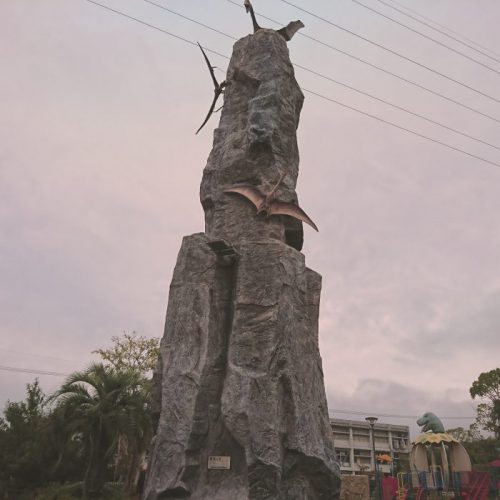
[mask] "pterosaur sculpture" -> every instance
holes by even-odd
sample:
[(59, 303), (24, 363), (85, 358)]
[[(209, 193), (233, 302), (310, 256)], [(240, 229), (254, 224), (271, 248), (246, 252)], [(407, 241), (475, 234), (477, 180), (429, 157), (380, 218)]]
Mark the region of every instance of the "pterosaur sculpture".
[(223, 191), (226, 193), (235, 193), (241, 195), (254, 204), (257, 209), (257, 214), (264, 212), (268, 218), (272, 215), (287, 215), (307, 223), (317, 231), (319, 230), (313, 221), (309, 217), (296, 203), (280, 201), (276, 199), (276, 192), (284, 176), (284, 173), (272, 190), (268, 193), (263, 193), (257, 188), (249, 184), (239, 184)]
[(200, 44), (198, 43), (199, 48), (202, 52), (210, 73), (212, 79), (214, 84), (214, 97), (211, 105), (207, 115), (203, 123), (196, 132), (196, 135), (201, 130), (208, 121), (214, 111), (215, 106), (220, 95), (224, 92), (227, 82), (225, 81), (219, 84), (215, 76), (214, 70), (215, 66), (212, 66), (205, 52)]
[[(282, 28), (276, 31), (287, 41), (290, 41), (291, 39), (298, 30), (304, 27), (304, 24), (299, 20), (290, 22), (287, 26)], [(254, 31), (254, 33), (261, 29), (262, 29), (257, 22), (253, 7), (250, 0), (244, 0), (244, 5), (247, 13), (250, 13), (252, 20)]]

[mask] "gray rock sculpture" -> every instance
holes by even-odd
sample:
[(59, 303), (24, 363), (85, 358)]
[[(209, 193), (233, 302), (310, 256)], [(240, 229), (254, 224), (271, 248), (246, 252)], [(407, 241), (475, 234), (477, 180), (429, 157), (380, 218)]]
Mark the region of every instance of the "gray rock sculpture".
[[(329, 421), (318, 341), (318, 323), (321, 276), (306, 267), (301, 248), (303, 235), (301, 222), (285, 216), (263, 217), (244, 198), (227, 195), (224, 190), (238, 183), (250, 183), (268, 192), (282, 175), (286, 175), (280, 187), (280, 199), (298, 202), (295, 190), (299, 161), (296, 134), (303, 97), (295, 78), (284, 38), (273, 30), (261, 30), (236, 42), (228, 70), (223, 109), (219, 126), (214, 133), (214, 144), (203, 174), (200, 196), (205, 213), (205, 232), (184, 237), (171, 283), (164, 336), (161, 343), (161, 356), (154, 376), (158, 425), (151, 449), (143, 499), (185, 498), (200, 500), (333, 500), (339, 499), (340, 477)], [(210, 469), (211, 457), (230, 457), (229, 469)]]

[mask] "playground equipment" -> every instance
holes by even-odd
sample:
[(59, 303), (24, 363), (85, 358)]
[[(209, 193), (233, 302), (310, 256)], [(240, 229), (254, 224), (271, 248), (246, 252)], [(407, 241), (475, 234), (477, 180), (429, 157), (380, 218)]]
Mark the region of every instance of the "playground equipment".
[(441, 432), (444, 428), (440, 420), (433, 414), (428, 412), (416, 422), (420, 425), (424, 425), (426, 432), (418, 436), (412, 444), (409, 460), (411, 469), (411, 473), (398, 473), (397, 478), (398, 483), (397, 494), (398, 500), (420, 500), (438, 498), (459, 498), (463, 500), (482, 500), (487, 499), (491, 484), (491, 476), (487, 473), (473, 472), (470, 459), (467, 452), (458, 440), (449, 434)]
[(439, 498), (454, 498), (464, 500), (487, 500), (491, 485), (491, 477), (489, 473), (485, 472), (462, 472), (453, 474), (447, 487), (444, 486), (441, 470), (437, 469), (436, 470), (427, 472), (399, 473), (397, 477), (398, 483), (397, 500), (425, 500)]

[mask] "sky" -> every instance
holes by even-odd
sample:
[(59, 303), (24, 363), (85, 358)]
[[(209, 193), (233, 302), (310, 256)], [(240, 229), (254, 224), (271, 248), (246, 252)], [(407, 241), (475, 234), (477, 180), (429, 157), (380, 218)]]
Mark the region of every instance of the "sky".
[[(96, 356), (91, 351), (109, 346), (113, 335), (134, 331), (149, 337), (162, 335), (170, 280), (182, 237), (203, 230), (203, 213), (199, 200), (199, 187), (218, 116), (195, 136), (210, 104), (214, 89), (198, 48), (85, 0), (0, 0), (0, 294), (0, 366), (67, 373), (86, 367)], [(295, 77), (303, 87), (498, 164), (493, 165), (396, 128), (306, 92), (298, 133), (301, 162), (297, 190), (301, 205), (320, 227), (319, 234), (305, 227), (306, 264), (323, 275), (320, 321), (320, 344), (328, 403), (332, 417), (362, 419), (369, 414), (400, 415), (380, 418), (382, 422), (410, 425), (415, 434), (414, 417), (430, 410), (442, 417), (446, 428), (470, 425), (475, 408), (467, 390), (480, 373), (499, 367), (500, 338), (500, 151), (297, 68)], [(493, 117), (496, 121), (399, 80), (298, 34), (289, 44), (291, 61), (500, 148), (500, 55), (488, 52), (496, 61), (405, 17), (376, 0), (360, 1), (493, 68), (489, 69), (369, 11), (351, 0), (292, 0), (294, 4), (482, 92), (481, 94), (351, 35), (280, 0), (254, 0), (255, 10), (284, 24), (299, 18), (306, 24), (301, 32)], [(402, 4), (490, 49), (500, 52), (500, 5), (497, 0), (397, 0)], [(144, 22), (229, 56), (235, 41), (141, 0), (96, 0)], [(237, 38), (250, 34), (252, 24), (243, 9), (225, 0), (152, 0), (160, 4)], [(0, 405), (23, 398), (26, 384), (37, 375), (1, 369), (0, 374)], [(50, 393), (64, 380), (61, 376), (39, 375), (42, 388)], [(210, 54), (221, 80), (228, 60)], [(262, 26), (277, 27), (262, 18)]]

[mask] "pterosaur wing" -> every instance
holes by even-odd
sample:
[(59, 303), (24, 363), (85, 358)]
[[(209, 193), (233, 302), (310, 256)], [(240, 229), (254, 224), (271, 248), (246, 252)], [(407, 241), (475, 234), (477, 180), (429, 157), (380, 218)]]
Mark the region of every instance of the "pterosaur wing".
[(207, 115), (204, 121), (197, 131), (195, 135), (201, 130), (208, 121), (212, 114), (214, 110), (217, 101), (219, 97), (223, 90), (222, 83), (219, 88), (215, 93), (214, 98), (211, 105)]
[(253, 203), (258, 210), (262, 203), (265, 199), (265, 197), (258, 189), (251, 185), (245, 184), (241, 184), (228, 189), (223, 192), (230, 193), (235, 193), (239, 194), (243, 196)]
[(297, 31), (305, 26), (300, 20), (296, 20), (298, 21), (293, 21), (291, 22), (285, 27), (277, 31), (285, 38), (286, 41), (290, 41), (291, 39)]
[(269, 215), (288, 215), (300, 220), (308, 224), (312, 227), (318, 232), (318, 229), (314, 222), (308, 216), (297, 204), (289, 202), (283, 202), (275, 200), (271, 204), (269, 212)]
[(200, 44), (201, 43), (197, 42), (198, 45), (203, 54), (205, 60), (209, 70), (212, 79), (214, 84), (214, 87), (217, 89), (219, 86), (218, 82), (215, 76), (213, 68), (204, 50)]

